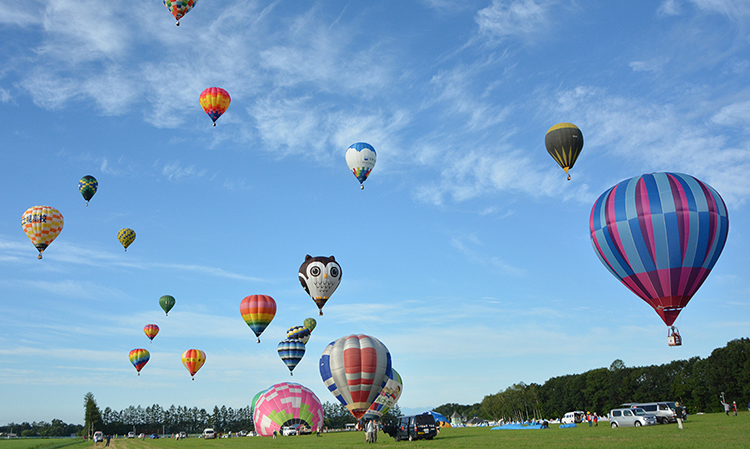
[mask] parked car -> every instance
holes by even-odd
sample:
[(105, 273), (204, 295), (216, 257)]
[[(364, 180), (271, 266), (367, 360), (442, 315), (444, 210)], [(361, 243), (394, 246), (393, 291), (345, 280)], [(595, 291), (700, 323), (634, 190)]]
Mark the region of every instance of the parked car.
[(612, 428), (633, 426), (636, 427), (652, 425), (656, 425), (658, 423), (655, 416), (638, 407), (632, 407), (630, 408), (626, 408), (614, 409), (610, 411), (610, 424)]
[(282, 435), (285, 436), (290, 436), (297, 435), (297, 431), (294, 427), (290, 426), (286, 426), (282, 428)]
[(94, 431), (93, 438), (95, 443), (102, 441), (103, 441), (103, 432), (101, 431), (96, 431), (95, 433)]
[(565, 414), (561, 420), (562, 424), (576, 423), (581, 423), (585, 415), (584, 411), (572, 411)]
[(312, 428), (307, 426), (303, 423), (299, 424), (296, 424), (292, 426), (296, 429), (298, 435), (307, 435), (312, 434)]
[(383, 431), (397, 441), (404, 439), (411, 441), (419, 439), (425, 439), (432, 440), (437, 434), (437, 427), (433, 415), (428, 413), (426, 414), (398, 417), (396, 421), (383, 427)]
[(179, 433), (179, 438), (181, 439), (186, 438), (188, 437), (186, 432), (182, 431), (180, 432)]
[(128, 438), (135, 438), (135, 432), (131, 431), (132, 432), (128, 432), (127, 437)]
[(158, 439), (161, 437), (157, 434), (151, 434), (150, 437), (150, 439)]
[(673, 402), (651, 402), (647, 403), (627, 403), (621, 404), (621, 407), (636, 407), (643, 408), (648, 413), (650, 413), (656, 416), (658, 422), (665, 424), (676, 422), (675, 403)]
[(205, 428), (201, 436), (205, 439), (212, 439), (216, 438), (216, 434), (213, 428)]

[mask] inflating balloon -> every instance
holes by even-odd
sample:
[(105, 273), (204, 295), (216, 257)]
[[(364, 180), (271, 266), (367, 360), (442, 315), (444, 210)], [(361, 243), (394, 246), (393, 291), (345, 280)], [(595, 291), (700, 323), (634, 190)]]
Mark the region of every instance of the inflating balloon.
[(216, 120), (226, 111), (230, 104), (231, 100), (229, 93), (224, 89), (216, 87), (211, 87), (204, 90), (200, 95), (199, 101), (201, 106), (213, 121), (213, 126), (216, 126)]
[(80, 179), (78, 184), (80, 192), (86, 202), (87, 207), (89, 200), (93, 197), (96, 192), (98, 188), (98, 182), (95, 177), (90, 175), (86, 175)]
[(345, 406), (356, 419), (361, 419), (375, 400), (391, 375), (391, 356), (385, 345), (376, 338), (360, 334), (340, 338), (328, 345), (325, 349), (320, 359), (319, 366), (321, 376), (326, 386), (341, 404)]
[(137, 371), (139, 376), (141, 370), (146, 364), (150, 359), (150, 354), (146, 349), (138, 348), (130, 351), (129, 355), (129, 359)]
[(262, 436), (272, 436), (276, 433), (280, 433), (283, 427), (301, 424), (311, 430), (323, 427), (324, 423), (324, 413), (322, 405), (317, 396), (308, 388), (299, 384), (291, 383), (279, 383), (262, 392), (254, 402), (253, 421), (257, 433)]
[(35, 206), (26, 210), (22, 216), (22, 228), (29, 239), (39, 252), (38, 259), (42, 259), (42, 253), (55, 239), (62, 231), (64, 222), (63, 217), (58, 210), (48, 206)]
[[(674, 173), (651, 173), (625, 180), (606, 191), (594, 203), (590, 217), (590, 231), (592, 244), (600, 260), (610, 272), (634, 293), (653, 307), (667, 326), (671, 326), (705, 280), (721, 254), (728, 234), (728, 213), (723, 199), (712, 187), (689, 175)], [(677, 332), (677, 338), (670, 340), (670, 345), (679, 345), (681, 341)]]
[(583, 136), (581, 130), (575, 125), (571, 123), (558, 123), (550, 128), (545, 137), (545, 145), (548, 152), (553, 158), (563, 169), (568, 176), (567, 179), (572, 179), (568, 173), (569, 169), (573, 167), (583, 147)]
[(287, 339), (280, 342), (277, 347), (277, 351), (281, 359), (286, 365), (289, 370), (291, 376), (294, 369), (304, 356), (305, 352), (305, 344), (299, 340), (295, 339)]
[(340, 282), (342, 274), (341, 268), (333, 256), (327, 257), (314, 257), (306, 255), (305, 260), (300, 267), (298, 274), (301, 285), (314, 301), (319, 309), (319, 315), (323, 315), (322, 308), (338, 286)]
[(199, 0), (162, 0), (165, 6), (172, 14), (176, 20), (176, 25), (179, 26), (179, 20), (191, 10), (198, 1)]
[(126, 252), (128, 247), (132, 244), (136, 237), (135, 233), (132, 229), (128, 228), (124, 228), (119, 230), (117, 236), (119, 241), (123, 246)]
[(392, 366), (391, 370), (391, 374), (383, 388), (364, 416), (367, 419), (372, 419), (379, 418), (390, 410), (396, 403), (400, 397), (403, 391), (403, 383), (401, 377)]
[(290, 328), (286, 332), (287, 339), (293, 339), (300, 340), (303, 344), (307, 344), (309, 340), (310, 336), (310, 330), (303, 326), (294, 326)]
[(260, 343), (259, 337), (274, 318), (276, 311), (276, 302), (272, 297), (265, 295), (251, 295), (246, 297), (241, 301), (240, 308), (240, 312), (243, 319), (246, 323), (253, 331), (257, 338), (257, 342)]
[(152, 341), (155, 336), (159, 333), (159, 326), (155, 324), (147, 324), (144, 328), (144, 332), (148, 338)]
[(200, 369), (204, 364), (206, 360), (206, 355), (203, 351), (196, 349), (190, 349), (183, 352), (181, 359), (183, 364), (190, 374), (192, 380), (194, 380), (194, 376)]
[(159, 304), (161, 308), (165, 311), (165, 316), (168, 316), (168, 312), (174, 307), (175, 303), (176, 302), (174, 297), (170, 295), (163, 295), (159, 300)]
[(361, 185), (361, 189), (365, 189), (363, 183), (367, 179), (375, 164), (377, 156), (374, 147), (367, 143), (363, 142), (358, 142), (351, 145), (346, 152), (346, 161), (349, 168), (360, 183)]

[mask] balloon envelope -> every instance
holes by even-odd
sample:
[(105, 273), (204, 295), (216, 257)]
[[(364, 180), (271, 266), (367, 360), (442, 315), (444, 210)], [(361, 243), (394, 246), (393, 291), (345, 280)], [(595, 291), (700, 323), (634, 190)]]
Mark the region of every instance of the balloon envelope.
[(281, 433), (282, 427), (297, 424), (303, 424), (314, 430), (324, 425), (324, 412), (320, 400), (310, 389), (299, 384), (291, 383), (281, 383), (272, 386), (261, 394), (254, 404), (253, 420), (256, 431), (260, 436), (272, 436), (274, 432)]
[(320, 359), (319, 366), (321, 376), (327, 388), (352, 414), (357, 419), (362, 418), (385, 385), (391, 373), (391, 356), (385, 345), (376, 338), (360, 334), (342, 337), (331, 343), (326, 347)]
[(165, 316), (168, 316), (168, 312), (174, 307), (176, 301), (174, 297), (170, 295), (163, 295), (159, 300), (159, 304), (161, 308), (165, 311)]
[(129, 359), (139, 374), (141, 370), (146, 364), (150, 359), (150, 354), (146, 349), (138, 348), (130, 351), (129, 355)]
[(179, 20), (192, 9), (198, 0), (162, 0), (164, 5), (172, 14), (176, 20), (179, 27)]
[(98, 188), (98, 182), (95, 177), (90, 175), (86, 175), (80, 179), (78, 184), (79, 188), (79, 191), (85, 200), (87, 204), (96, 192)]
[(280, 342), (277, 347), (277, 351), (279, 356), (286, 365), (290, 372), (291, 373), (304, 356), (305, 352), (305, 344), (299, 340), (295, 339), (287, 339)]
[(159, 333), (159, 329), (158, 325), (154, 324), (147, 324), (144, 328), (144, 332), (149, 339), (152, 340)]
[(654, 308), (667, 326), (671, 326), (679, 314), (705, 280), (722, 252), (728, 233), (728, 213), (723, 199), (713, 188), (689, 175), (674, 173), (651, 173), (625, 180), (606, 191), (595, 202), (590, 214), (590, 231), (592, 244), (600, 260), (610, 272), (632, 291)]
[(582, 133), (578, 127), (571, 123), (564, 122), (556, 124), (549, 129), (545, 137), (545, 145), (548, 152), (559, 165), (564, 169), (565, 173), (568, 173), (569, 169), (573, 167), (583, 147), (583, 137)]
[(267, 295), (251, 295), (246, 297), (241, 301), (240, 308), (240, 312), (244, 321), (253, 331), (260, 342), (259, 337), (274, 318), (276, 311), (276, 303), (274, 299)]
[(403, 391), (403, 383), (400, 374), (391, 366), (391, 372), (385, 385), (371, 405), (365, 415), (366, 420), (367, 419), (379, 418), (390, 410), (400, 397)]
[(128, 247), (132, 244), (136, 237), (135, 233), (132, 229), (128, 228), (124, 228), (119, 230), (117, 236), (118, 239), (125, 249), (125, 252)]
[(361, 185), (367, 178), (371, 172), (376, 162), (377, 156), (374, 147), (367, 143), (363, 142), (358, 142), (351, 145), (346, 152), (346, 161), (349, 168), (360, 183)]
[(342, 271), (340, 266), (333, 256), (328, 257), (322, 256), (314, 257), (306, 255), (305, 260), (301, 265), (298, 272), (299, 279), (302, 286), (319, 308), (319, 315), (322, 315), (322, 308), (339, 285), (342, 275)]
[(47, 206), (33, 206), (25, 211), (22, 217), (22, 228), (29, 239), (39, 252), (38, 258), (42, 259), (42, 252), (52, 243), (62, 230), (64, 222), (63, 216), (57, 209)]
[(314, 330), (317, 324), (316, 320), (313, 318), (306, 318), (303, 323), (304, 327), (308, 328), (310, 331), (310, 333)]
[(303, 326), (293, 326), (287, 330), (287, 339), (293, 339), (300, 340), (304, 344), (308, 343), (310, 336), (310, 329)]
[(192, 378), (194, 379), (194, 376), (198, 371), (204, 364), (206, 360), (206, 355), (203, 351), (196, 349), (190, 349), (185, 351), (184, 351), (181, 357), (182, 362), (185, 367), (189, 372)]
[(214, 127), (216, 121), (227, 109), (231, 103), (231, 99), (227, 91), (221, 88), (215, 87), (211, 87), (206, 89), (200, 94), (199, 101), (202, 108), (207, 113), (214, 123)]

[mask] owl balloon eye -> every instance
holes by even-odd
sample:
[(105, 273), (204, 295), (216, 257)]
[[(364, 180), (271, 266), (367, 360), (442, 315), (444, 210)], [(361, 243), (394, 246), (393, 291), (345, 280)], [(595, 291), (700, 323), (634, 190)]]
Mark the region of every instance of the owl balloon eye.
[(330, 272), (331, 276), (334, 277), (338, 277), (339, 275), (339, 269), (336, 267), (331, 267)]
[(321, 271), (319, 267), (315, 266), (310, 268), (310, 274), (313, 276), (319, 276), (321, 273)]

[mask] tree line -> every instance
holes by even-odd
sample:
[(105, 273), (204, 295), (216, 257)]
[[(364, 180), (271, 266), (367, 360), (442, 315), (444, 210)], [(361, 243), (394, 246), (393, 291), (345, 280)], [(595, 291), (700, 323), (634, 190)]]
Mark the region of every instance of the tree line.
[(485, 396), (481, 402), (470, 406), (461, 406), (457, 404), (444, 404), (434, 410), (449, 418), (455, 410), (470, 419), (475, 415), (483, 419), (514, 421), (547, 418), (552, 419), (561, 417), (568, 411), (580, 410), (605, 415), (612, 409), (629, 402), (678, 401), (686, 407), (689, 413), (724, 411), (720, 399), (722, 393), (728, 402), (736, 401), (739, 408), (750, 402), (750, 339), (742, 338), (728, 342), (726, 347), (715, 349), (708, 358), (693, 357), (687, 360), (677, 360), (666, 364), (627, 368), (621, 360), (616, 360), (607, 368), (594, 369), (583, 373), (550, 378), (543, 385), (518, 383), (498, 393)]

